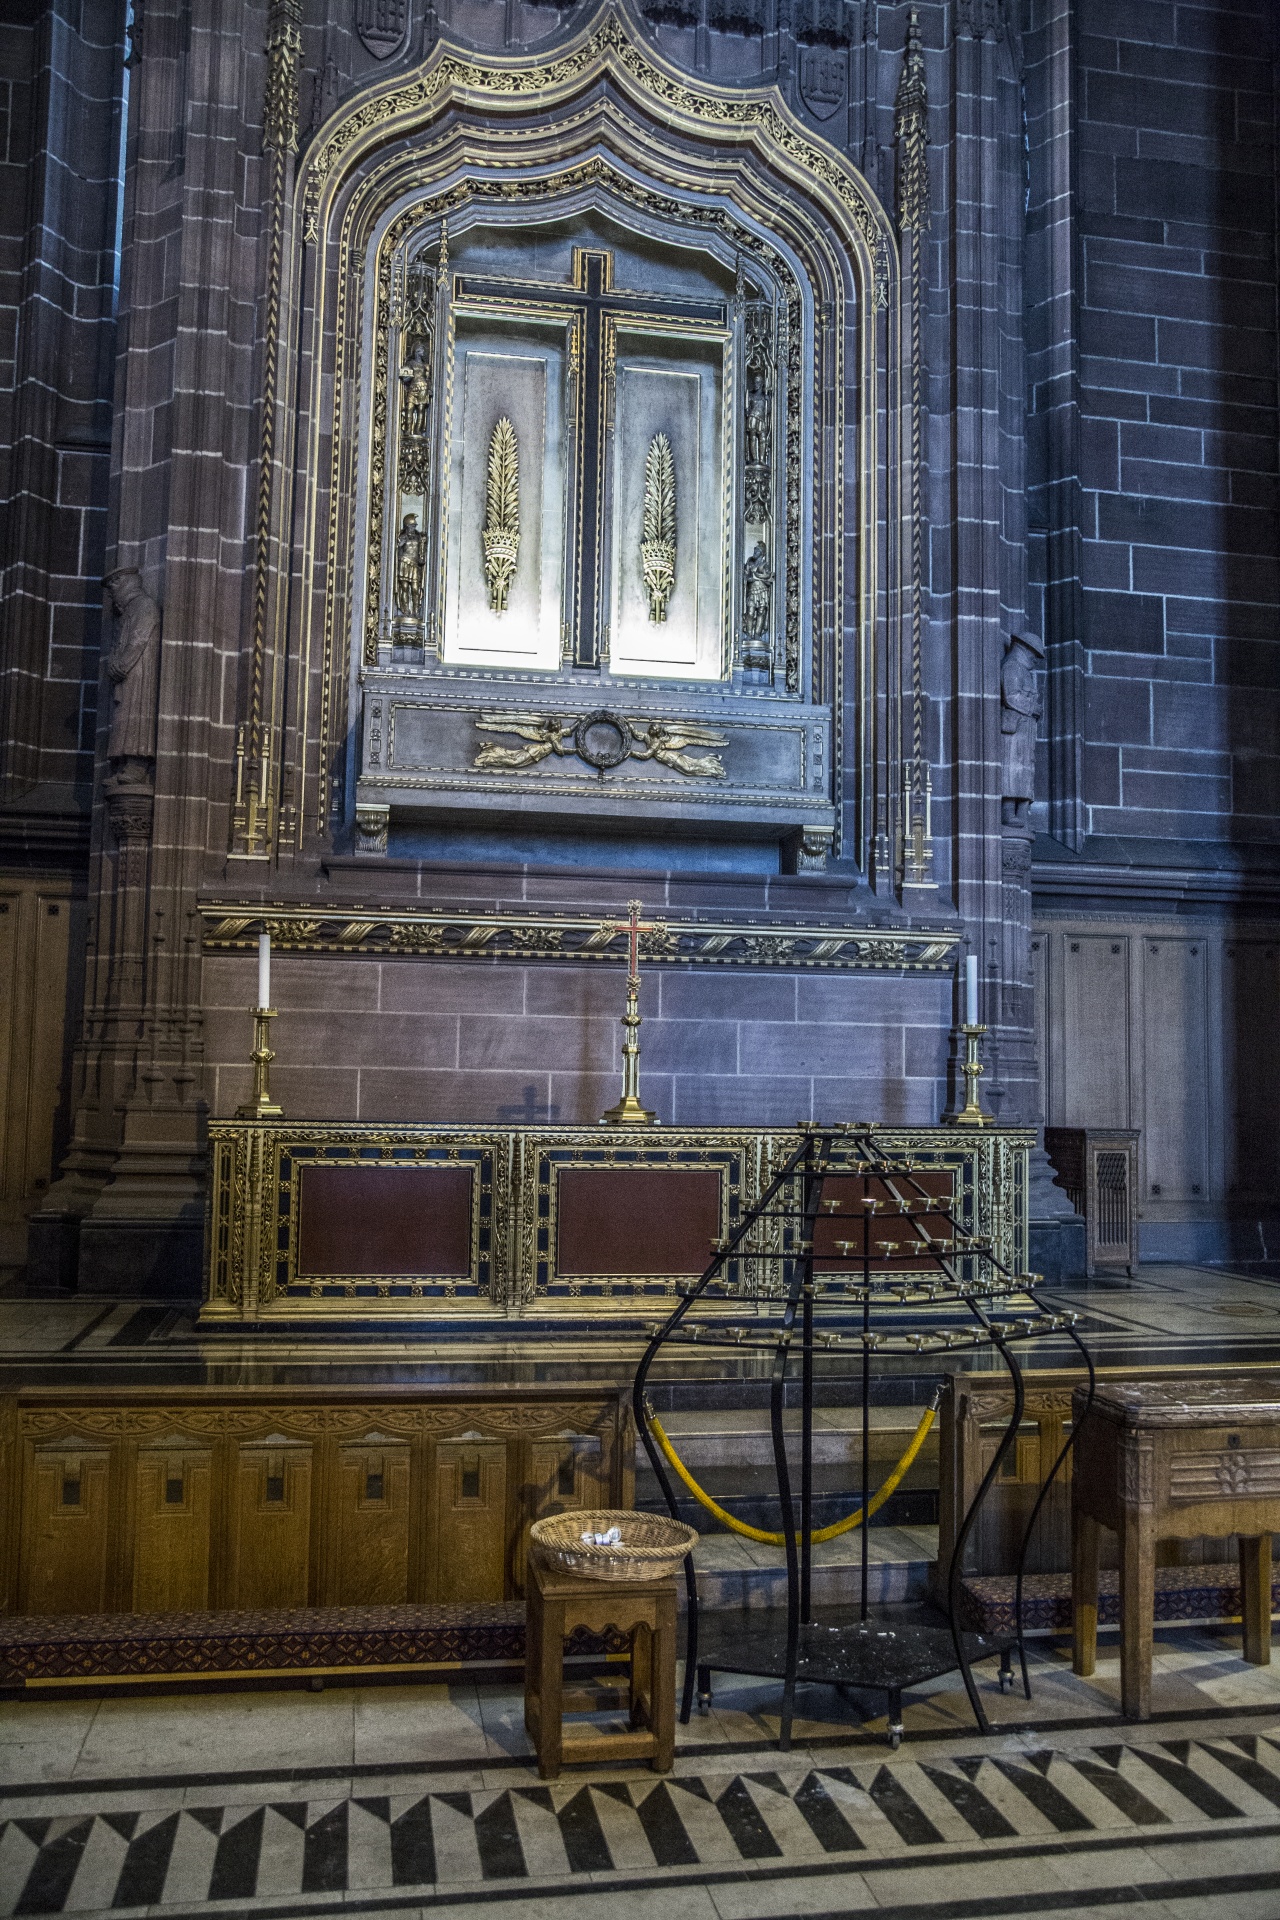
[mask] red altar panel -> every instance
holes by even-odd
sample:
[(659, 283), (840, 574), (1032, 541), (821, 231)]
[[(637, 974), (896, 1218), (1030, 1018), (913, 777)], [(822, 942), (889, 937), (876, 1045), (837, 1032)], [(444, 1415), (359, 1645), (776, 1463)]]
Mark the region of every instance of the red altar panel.
[(464, 1167), (398, 1167), (347, 1165), (306, 1167), (301, 1175), (297, 1235), (299, 1278), (469, 1276), (472, 1269), (472, 1169)]
[(624, 1168), (563, 1168), (558, 1175), (556, 1275), (580, 1277), (700, 1274), (709, 1262), (711, 1243), (721, 1232), (720, 1191), (721, 1173), (717, 1168), (641, 1167)]

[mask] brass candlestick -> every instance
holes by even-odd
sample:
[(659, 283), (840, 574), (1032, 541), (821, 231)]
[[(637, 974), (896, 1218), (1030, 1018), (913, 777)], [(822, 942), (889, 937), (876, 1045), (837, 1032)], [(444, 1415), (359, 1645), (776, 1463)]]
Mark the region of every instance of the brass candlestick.
[(638, 1085), (640, 1048), (638, 1038), (641, 1017), (638, 1012), (639, 977), (630, 974), (627, 983), (627, 1010), (621, 1019), (625, 1032), (623, 1047), (623, 1088), (620, 1100), (602, 1116), (602, 1123), (615, 1126), (646, 1126), (655, 1123), (656, 1113), (644, 1108), (639, 1098)]
[(978, 1057), (979, 1039), (988, 1030), (983, 1024), (963, 1024), (960, 1029), (965, 1038), (966, 1057), (961, 1068), (965, 1081), (965, 1102), (963, 1107), (949, 1117), (949, 1123), (981, 1127), (993, 1125), (995, 1120), (980, 1105), (978, 1082), (985, 1070)]
[(639, 941), (641, 933), (655, 930), (640, 922), (641, 901), (630, 901), (627, 926), (611, 931), (627, 931), (628, 937), (627, 1007), (621, 1021), (624, 1029), (623, 1058), (623, 1085), (621, 1099), (602, 1116), (601, 1123), (616, 1126), (647, 1126), (655, 1123), (656, 1113), (644, 1108), (639, 1099), (639, 1046), (638, 1031), (642, 1021), (638, 1011), (639, 975)]
[(252, 1098), (237, 1109), (237, 1117), (260, 1118), (282, 1115), (282, 1107), (271, 1100), (269, 1078), (270, 1065), (275, 1056), (268, 1043), (269, 1033), (268, 1022), (276, 1016), (275, 1009), (258, 1007), (252, 1010), (255, 1027), (255, 1045), (251, 1056), (254, 1068), (254, 1086)]

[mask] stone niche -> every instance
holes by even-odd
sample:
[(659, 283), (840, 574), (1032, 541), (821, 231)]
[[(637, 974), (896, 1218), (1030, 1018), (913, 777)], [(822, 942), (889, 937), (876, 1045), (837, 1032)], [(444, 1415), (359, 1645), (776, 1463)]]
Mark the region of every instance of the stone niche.
[(888, 674), (885, 559), (897, 488), (886, 450), (895, 254), (888, 219), (863, 180), (789, 118), (775, 95), (690, 87), (608, 11), (558, 55), (475, 67), (442, 43), (415, 85), (370, 90), (323, 131), (300, 183), (315, 254), (312, 441), (301, 462), (318, 474), (308, 619), (325, 622), (323, 713), (346, 770), (337, 781), (358, 852), (380, 855), (397, 827), (428, 821), (630, 827), (799, 845), (812, 865), (833, 848), (864, 863), (873, 789), (896, 777), (872, 762), (870, 717)]

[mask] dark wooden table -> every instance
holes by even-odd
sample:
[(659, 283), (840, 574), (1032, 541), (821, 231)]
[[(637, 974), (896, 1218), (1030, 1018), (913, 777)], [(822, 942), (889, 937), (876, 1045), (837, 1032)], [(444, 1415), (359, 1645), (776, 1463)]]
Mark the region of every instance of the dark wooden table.
[[(531, 1552), (527, 1574), (525, 1725), (537, 1753), (540, 1778), (556, 1778), (564, 1762), (608, 1762), (624, 1758), (648, 1758), (654, 1771), (669, 1771), (675, 1758), (676, 1588), (674, 1576), (640, 1582), (600, 1582), (564, 1573)], [(564, 1693), (563, 1658), (565, 1637), (580, 1626), (599, 1633), (612, 1628), (631, 1637), (630, 1729), (622, 1732), (563, 1728), (563, 1711), (591, 1702)]]
[(1271, 1660), (1271, 1533), (1280, 1531), (1280, 1396), (1275, 1378), (1227, 1375), (1191, 1380), (1100, 1384), (1088, 1419), (1082, 1420), (1087, 1390), (1079, 1386), (1073, 1395), (1073, 1416), (1078, 1425), (1072, 1479), (1072, 1588), (1075, 1673), (1088, 1676), (1095, 1668), (1100, 1525), (1115, 1531), (1119, 1538), (1122, 1712), (1129, 1719), (1146, 1719), (1150, 1711), (1156, 1542), (1160, 1539), (1239, 1535), (1244, 1659), (1259, 1666)]

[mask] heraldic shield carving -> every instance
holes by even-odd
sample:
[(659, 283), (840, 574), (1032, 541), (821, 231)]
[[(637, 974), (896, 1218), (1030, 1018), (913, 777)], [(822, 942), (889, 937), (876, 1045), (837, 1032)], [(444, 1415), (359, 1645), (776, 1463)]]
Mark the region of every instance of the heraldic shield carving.
[(401, 51), (407, 39), (409, 27), (409, 0), (353, 0), (354, 26), (362, 43), (375, 58), (386, 59)]
[[(331, 671), (323, 689), (326, 734), (345, 761), (338, 805), (401, 820), (599, 821), (830, 846), (849, 741), (871, 736), (843, 710), (875, 699), (881, 571), (898, 510), (886, 415), (891, 383), (876, 318), (896, 295), (892, 224), (865, 182), (768, 92), (692, 87), (610, 6), (554, 55), (474, 57), (440, 40), (421, 69), (373, 84), (306, 159), (299, 180), (304, 236), (316, 249), (315, 459), (333, 461), (308, 556), (337, 569), (313, 599), (328, 627), (317, 657), (352, 662), (347, 690)], [(355, 18), (368, 49), (387, 58), (409, 29), (404, 3), (356, 0)], [(813, 48), (834, 64), (806, 64), (818, 108), (844, 94), (842, 55)], [(583, 753), (585, 720), (614, 716), (627, 750)], [(340, 715), (351, 698), (361, 709), (353, 753)], [(325, 438), (326, 394), (336, 395), (335, 432)], [(335, 325), (324, 299), (360, 316)]]

